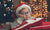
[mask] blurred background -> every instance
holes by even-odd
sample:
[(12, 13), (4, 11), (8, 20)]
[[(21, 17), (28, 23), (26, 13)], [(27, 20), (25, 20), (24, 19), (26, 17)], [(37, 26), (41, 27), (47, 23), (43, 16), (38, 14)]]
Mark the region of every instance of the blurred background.
[[(27, 5), (29, 5), (31, 8), (32, 9), (32, 16), (36, 18), (41, 18), (44, 17), (45, 19), (44, 22), (47, 22), (50, 21), (50, 2), (49, 2), (50, 0), (0, 0), (0, 26), (4, 26), (5, 28), (4, 29), (7, 29), (8, 28), (8, 29), (12, 29), (10, 28), (10, 25), (14, 21), (14, 12), (15, 12), (14, 8), (16, 7), (18, 4), (20, 4), (20, 3), (27, 3)], [(6, 24), (9, 24), (9, 25), (6, 25)], [(3, 28), (3, 27), (0, 27)], [(6, 26), (8, 26), (6, 27)], [(17, 17), (16, 17), (17, 18)], [(8, 27), (9, 27), (9, 28)]]

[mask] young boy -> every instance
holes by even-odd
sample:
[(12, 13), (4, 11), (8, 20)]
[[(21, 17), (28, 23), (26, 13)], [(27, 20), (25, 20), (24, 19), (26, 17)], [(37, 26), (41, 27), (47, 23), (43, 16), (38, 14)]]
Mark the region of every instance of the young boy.
[(12, 28), (14, 28), (19, 25), (26, 20), (33, 18), (32, 16), (31, 18), (31, 8), (27, 5), (23, 3), (19, 5), (14, 9), (16, 9), (16, 13), (15, 13), (17, 17), (18, 15), (18, 19), (16, 19), (13, 23)]
[[(27, 25), (29, 25), (29, 24), (33, 24), (33, 23), (38, 22), (40, 21), (40, 23), (38, 23), (36, 25), (39, 24), (40, 26), (41, 20), (44, 20), (40, 18), (36, 18), (35, 20), (34, 17), (31, 16), (31, 8), (27, 5), (22, 3), (22, 4), (19, 5), (15, 8), (16, 12), (15, 12), (16, 16), (18, 16), (18, 19), (15, 20), (11, 26), (12, 26), (12, 29), (13, 29), (19, 26), (19, 28), (18, 29), (20, 29), (26, 27)], [(25, 21), (28, 22), (25, 24)], [(21, 25), (23, 25), (22, 27)], [(23, 24), (22, 24), (23, 23)]]

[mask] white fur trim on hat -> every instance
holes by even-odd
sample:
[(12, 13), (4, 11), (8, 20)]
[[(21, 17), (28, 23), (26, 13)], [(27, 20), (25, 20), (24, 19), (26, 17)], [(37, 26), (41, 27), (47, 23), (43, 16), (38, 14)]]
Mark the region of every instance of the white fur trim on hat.
[(26, 7), (30, 9), (30, 13), (31, 12), (31, 8), (27, 5), (23, 4), (23, 5), (17, 8), (16, 11), (16, 13), (17, 15), (22, 8), (26, 8)]

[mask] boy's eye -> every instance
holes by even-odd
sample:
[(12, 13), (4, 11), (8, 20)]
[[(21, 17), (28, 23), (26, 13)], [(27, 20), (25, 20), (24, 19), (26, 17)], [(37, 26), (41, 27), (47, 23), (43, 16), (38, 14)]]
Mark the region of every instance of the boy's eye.
[(28, 14), (30, 12), (27, 12), (24, 14)]
[(29, 12), (20, 13), (23, 15), (26, 14), (29, 14)]

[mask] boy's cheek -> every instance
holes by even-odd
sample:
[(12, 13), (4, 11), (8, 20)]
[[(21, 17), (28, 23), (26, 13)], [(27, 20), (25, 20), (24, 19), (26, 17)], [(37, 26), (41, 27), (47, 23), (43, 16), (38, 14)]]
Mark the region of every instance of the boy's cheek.
[(26, 18), (26, 16), (22, 16), (25, 18)]

